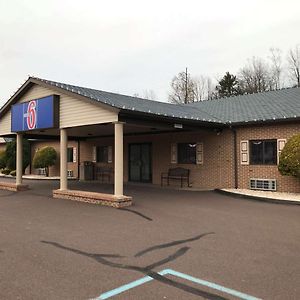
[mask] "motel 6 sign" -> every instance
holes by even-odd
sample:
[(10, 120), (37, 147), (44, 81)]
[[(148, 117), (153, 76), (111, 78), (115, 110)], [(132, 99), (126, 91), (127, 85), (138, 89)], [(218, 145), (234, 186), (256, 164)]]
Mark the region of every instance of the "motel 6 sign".
[(14, 105), (12, 107), (11, 132), (29, 131), (39, 129), (57, 128), (59, 124), (59, 95), (51, 95), (46, 97)]
[(27, 125), (28, 129), (35, 129), (36, 125), (37, 116), (36, 109), (36, 100), (31, 100), (33, 101), (30, 101), (27, 107), (27, 111), (24, 115), (25, 119), (26, 117)]

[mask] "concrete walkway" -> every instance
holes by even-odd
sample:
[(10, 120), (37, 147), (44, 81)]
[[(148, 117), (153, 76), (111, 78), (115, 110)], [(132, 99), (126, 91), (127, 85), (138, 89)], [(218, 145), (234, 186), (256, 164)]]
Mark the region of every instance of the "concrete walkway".
[(296, 193), (290, 193), (267, 191), (261, 191), (246, 189), (221, 189), (217, 191), (219, 192), (236, 196), (243, 197), (257, 200), (273, 202), (278, 203), (289, 204), (300, 205), (300, 194)]
[[(27, 175), (23, 175), (22, 178), (24, 179), (41, 180), (58, 180), (61, 178), (58, 176), (49, 176), (47, 177), (43, 175), (38, 175), (31, 174)], [(0, 177), (4, 178), (8, 178), (15, 179), (15, 176), (7, 175), (0, 173)], [(78, 178), (72, 177), (68, 177), (68, 179), (76, 179)]]

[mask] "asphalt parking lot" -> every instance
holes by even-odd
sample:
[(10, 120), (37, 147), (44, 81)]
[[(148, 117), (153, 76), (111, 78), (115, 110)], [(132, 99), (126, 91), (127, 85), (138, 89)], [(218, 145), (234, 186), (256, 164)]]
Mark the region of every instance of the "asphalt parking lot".
[[(293, 206), (258, 202), (224, 196), (213, 192), (195, 192), (171, 190), (144, 186), (126, 186), (125, 193), (134, 197), (135, 205), (126, 209), (118, 209), (51, 198), (51, 190), (58, 187), (58, 182), (28, 181), (32, 190), (17, 193), (0, 190), (0, 299), (218, 299), (243, 299), (226, 292), (233, 290), (237, 291), (249, 299), (300, 299), (300, 206)], [(110, 191), (112, 186), (101, 186), (95, 183), (80, 184), (74, 181), (70, 184), (72, 188)]]

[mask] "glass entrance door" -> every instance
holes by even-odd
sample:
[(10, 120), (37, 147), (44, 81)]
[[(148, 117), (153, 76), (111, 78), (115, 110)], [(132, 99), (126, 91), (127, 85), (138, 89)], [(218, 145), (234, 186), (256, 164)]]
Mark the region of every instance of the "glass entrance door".
[(129, 144), (129, 179), (130, 181), (141, 182), (151, 182), (152, 180), (152, 169), (151, 156), (152, 158), (151, 144), (147, 143), (142, 143), (144, 144)]

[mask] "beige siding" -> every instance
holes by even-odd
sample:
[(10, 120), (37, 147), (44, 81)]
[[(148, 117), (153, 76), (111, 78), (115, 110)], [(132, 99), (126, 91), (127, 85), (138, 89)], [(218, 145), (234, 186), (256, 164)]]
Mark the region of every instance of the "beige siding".
[[(64, 94), (60, 94), (60, 127), (63, 128), (77, 126), (96, 124), (118, 121), (118, 114), (108, 109), (103, 108), (95, 102), (95, 104), (88, 101), (82, 101)], [(19, 103), (24, 102), (43, 97), (53, 94), (58, 94), (57, 92), (51, 89), (43, 87), (38, 85), (34, 85), (20, 100)], [(9, 111), (1, 118), (0, 123), (0, 135), (11, 134), (11, 112)]]
[(89, 102), (85, 102), (65, 95), (61, 97), (60, 106), (60, 127), (63, 128), (75, 126), (87, 125), (103, 123), (117, 121), (118, 117), (117, 113), (104, 109), (98, 105)]
[(17, 102), (21, 103), (40, 98), (56, 93), (52, 90), (38, 85), (35, 85)]
[(10, 134), (11, 132), (11, 113), (10, 111), (6, 113), (0, 120), (0, 135)]

